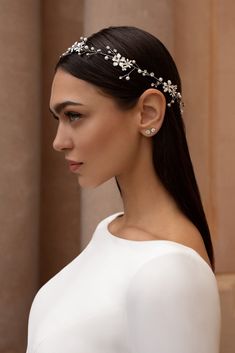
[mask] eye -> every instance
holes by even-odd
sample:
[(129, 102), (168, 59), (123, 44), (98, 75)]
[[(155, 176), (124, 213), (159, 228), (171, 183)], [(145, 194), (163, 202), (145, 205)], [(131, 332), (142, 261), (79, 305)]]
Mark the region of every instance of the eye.
[(82, 114), (75, 112), (67, 111), (69, 112), (64, 112), (64, 115), (68, 117), (71, 122), (75, 121), (80, 119)]

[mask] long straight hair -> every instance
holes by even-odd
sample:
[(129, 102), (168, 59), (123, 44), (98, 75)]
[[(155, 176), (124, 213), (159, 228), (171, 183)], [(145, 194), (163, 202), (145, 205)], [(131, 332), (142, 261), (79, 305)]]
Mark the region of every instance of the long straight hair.
[[(153, 148), (152, 160), (156, 173), (164, 186), (174, 199), (178, 206), (187, 217), (198, 229), (203, 240), (214, 272), (214, 255), (210, 232), (204, 211), (187, 143), (184, 123), (179, 105), (176, 101), (170, 108), (167, 105), (163, 123), (158, 133), (151, 137)], [(107, 45), (116, 50), (123, 56), (129, 59), (135, 59), (137, 64), (143, 69), (154, 72), (156, 77), (161, 77), (165, 80), (171, 80), (173, 84), (177, 86), (178, 91), (181, 92), (181, 82), (177, 68), (171, 55), (161, 41), (149, 33), (136, 27), (120, 26), (105, 28), (90, 36), (87, 41), (88, 45), (104, 51)], [(55, 70), (59, 68), (78, 78), (86, 81), (96, 86), (104, 93), (113, 98), (120, 109), (129, 109), (133, 107), (142, 93), (150, 87), (151, 80), (133, 71), (130, 81), (119, 80), (120, 68), (114, 66), (100, 55), (93, 55), (89, 57), (85, 55), (78, 56), (76, 52), (66, 56), (62, 56), (57, 63)], [(116, 179), (117, 185), (121, 195), (121, 189)], [(160, 85), (158, 90), (162, 90)]]

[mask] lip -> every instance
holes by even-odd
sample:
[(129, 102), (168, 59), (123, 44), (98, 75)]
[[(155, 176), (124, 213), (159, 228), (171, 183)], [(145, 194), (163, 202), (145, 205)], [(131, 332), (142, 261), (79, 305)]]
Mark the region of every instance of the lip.
[(78, 164), (80, 163), (73, 164), (75, 163), (69, 163), (69, 169), (73, 172), (77, 171), (83, 164), (83, 163)]
[(66, 158), (66, 159), (69, 163), (70, 164), (80, 164), (84, 162), (82, 162), (71, 160)]
[(69, 169), (73, 172), (77, 171), (81, 166), (82, 166), (83, 162), (79, 162), (67, 159), (66, 160), (68, 161), (69, 165)]

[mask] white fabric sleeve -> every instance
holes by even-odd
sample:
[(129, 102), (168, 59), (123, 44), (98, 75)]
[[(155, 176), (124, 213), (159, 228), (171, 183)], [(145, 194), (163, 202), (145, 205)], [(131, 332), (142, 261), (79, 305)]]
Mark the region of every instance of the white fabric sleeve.
[(220, 302), (216, 278), (213, 272), (204, 260), (192, 249), (189, 251), (175, 251), (158, 256), (148, 261), (139, 269), (132, 279), (128, 288), (126, 300), (126, 308), (128, 327), (128, 336), (130, 341), (131, 353), (219, 353), (221, 316), (220, 309)]

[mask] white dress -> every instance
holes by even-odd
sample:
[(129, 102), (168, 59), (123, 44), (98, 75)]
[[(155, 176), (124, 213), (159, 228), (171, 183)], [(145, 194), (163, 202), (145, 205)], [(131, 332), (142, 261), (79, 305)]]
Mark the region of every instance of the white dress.
[(115, 218), (124, 212), (118, 212), (104, 219), (98, 224), (90, 241), (84, 250), (73, 260), (43, 286), (39, 290), (33, 301), (29, 317), (27, 353), (219, 353), (220, 335), (220, 303), (216, 279), (212, 270), (203, 258), (193, 249), (173, 241), (161, 240), (133, 241), (121, 238), (111, 234), (108, 229), (108, 224)]

